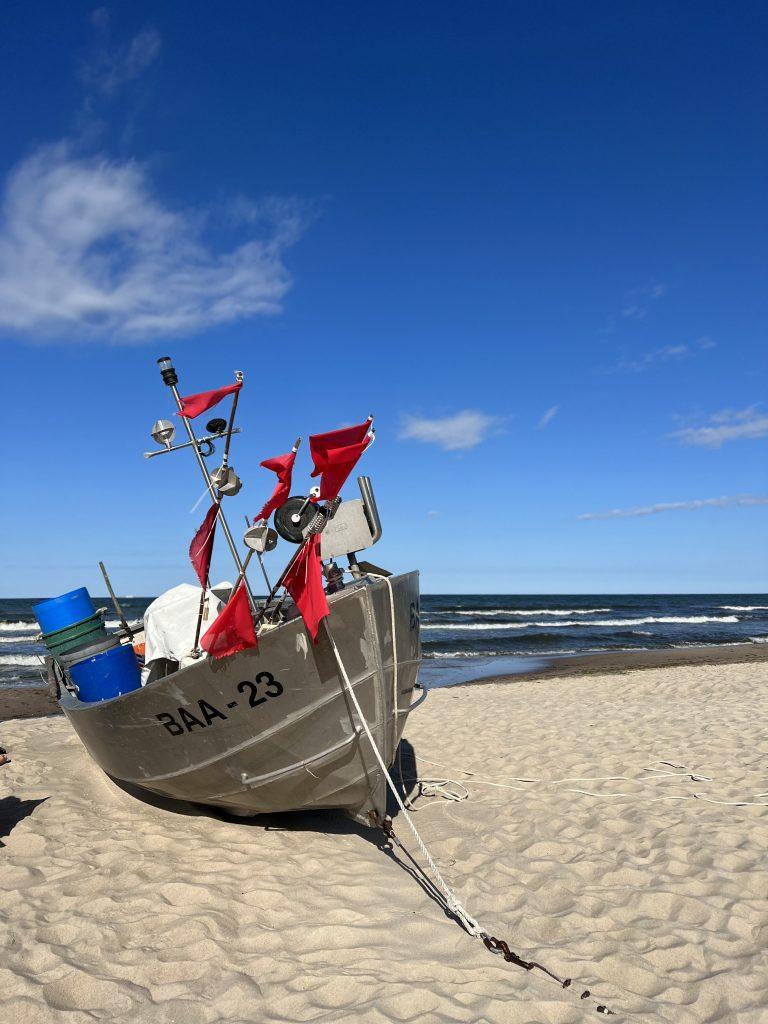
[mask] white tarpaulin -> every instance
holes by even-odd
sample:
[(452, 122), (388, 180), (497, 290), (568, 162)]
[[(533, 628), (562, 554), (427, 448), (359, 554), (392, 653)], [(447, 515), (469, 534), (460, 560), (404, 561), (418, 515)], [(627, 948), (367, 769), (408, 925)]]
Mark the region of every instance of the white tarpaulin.
[[(163, 659), (181, 662), (193, 650), (201, 597), (201, 588), (185, 583), (168, 590), (149, 605), (144, 615), (146, 675), (153, 661)], [(223, 607), (223, 601), (210, 589), (207, 593), (200, 634), (205, 632)], [(221, 593), (221, 585), (213, 589)]]

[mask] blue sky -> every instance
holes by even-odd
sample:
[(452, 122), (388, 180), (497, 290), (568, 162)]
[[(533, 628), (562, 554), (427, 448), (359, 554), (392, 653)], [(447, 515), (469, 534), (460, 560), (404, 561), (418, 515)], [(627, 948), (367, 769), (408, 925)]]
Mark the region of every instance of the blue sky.
[[(295, 437), (376, 414), (378, 441), (364, 458), (377, 490), (386, 533), (372, 558), (395, 570), (421, 567), (425, 592), (689, 592), (766, 590), (768, 516), (766, 354), (767, 9), (756, 3), (535, 4), (117, 4), (103, 8), (33, 2), (4, 12), (0, 103), (0, 341), (6, 477), (0, 589), (4, 595), (46, 595), (86, 584), (99, 591), (96, 561), (103, 558), (122, 593), (152, 594), (192, 576), (185, 552), (204, 511), (198, 473), (189, 454), (144, 461), (152, 421), (171, 412), (154, 360), (167, 352), (175, 358), (186, 393), (227, 384), (237, 368), (247, 375), (233, 460), (246, 485), (228, 507), (236, 529), (272, 488), (259, 459), (287, 450)], [(222, 547), (217, 574), (232, 576)], [(306, 489), (306, 471), (298, 470), (293, 491)]]

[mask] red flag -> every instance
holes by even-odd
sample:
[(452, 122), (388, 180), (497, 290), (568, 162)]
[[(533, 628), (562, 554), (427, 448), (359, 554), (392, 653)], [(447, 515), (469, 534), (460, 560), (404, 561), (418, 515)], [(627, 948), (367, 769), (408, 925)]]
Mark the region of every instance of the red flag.
[(179, 398), (183, 408), (176, 414), (188, 418), (194, 418), (211, 408), (223, 399), (226, 395), (234, 393), (240, 390), (242, 386), (242, 381), (214, 390)]
[(285, 579), (283, 584), (293, 599), (301, 614), (308, 632), (316, 644), (320, 621), (330, 613), (322, 581), (322, 573), (320, 559), (320, 534), (314, 534), (304, 545)]
[(330, 432), (309, 436), (310, 449), (314, 464), (312, 478), (322, 474), (319, 500), (331, 500), (338, 496), (341, 489), (361, 455), (372, 439), (370, 435), (371, 420), (367, 419), (364, 423)]
[(271, 514), (284, 503), (289, 496), (291, 486), (292, 472), (296, 457), (296, 452), (292, 451), (289, 453), (265, 460), (260, 463), (261, 466), (276, 473), (278, 480), (272, 494), (253, 521), (268, 519)]
[(222, 658), (244, 650), (258, 647), (253, 618), (244, 582), (241, 581), (228, 603), (201, 638), (201, 647), (213, 658)]
[(209, 510), (194, 537), (189, 548), (189, 556), (202, 587), (206, 587), (210, 568), (217, 517), (219, 506), (214, 503)]

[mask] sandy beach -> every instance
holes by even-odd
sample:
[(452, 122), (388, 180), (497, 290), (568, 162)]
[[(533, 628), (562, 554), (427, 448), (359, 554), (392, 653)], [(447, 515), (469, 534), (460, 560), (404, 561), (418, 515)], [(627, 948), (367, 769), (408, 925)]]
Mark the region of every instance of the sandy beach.
[[(599, 1019), (598, 1003), (628, 1020), (754, 1024), (768, 1020), (766, 840), (768, 836), (767, 664), (694, 664), (435, 690), (405, 730), (423, 778), (452, 778), (465, 786), (470, 798), (456, 803), (412, 792), (416, 822), (450, 884), (481, 924), (520, 953), (575, 981), (566, 991), (541, 974), (507, 964), (461, 930), (412, 876), (413, 865), (404, 851), (384, 851), (376, 836), (333, 814), (288, 815), (246, 822), (227, 821), (190, 807), (184, 812), (140, 801), (115, 786), (93, 765), (63, 717), (31, 718), (0, 724), (0, 740), (14, 760), (0, 770), (0, 912), (3, 922), (0, 980), (5, 1018), (30, 1024), (102, 1020), (191, 1024), (304, 1021), (572, 1022)], [(420, 859), (401, 815), (394, 825), (408, 852)]]

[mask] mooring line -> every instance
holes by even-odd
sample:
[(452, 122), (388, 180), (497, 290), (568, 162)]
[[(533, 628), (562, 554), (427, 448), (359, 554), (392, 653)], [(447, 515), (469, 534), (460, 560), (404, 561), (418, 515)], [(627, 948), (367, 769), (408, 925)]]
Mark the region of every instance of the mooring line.
[[(350, 699), (388, 786), (443, 894), (448, 909), (470, 935), (481, 940), (488, 950), (502, 955), (506, 961), (521, 967), (526, 971), (539, 970), (565, 990), (573, 983), (571, 978), (562, 979), (556, 974), (538, 962), (526, 960), (512, 951), (506, 942), (491, 935), (471, 916), (443, 877), (413, 821), (400, 795), (383, 758), (355, 693), (326, 618), (323, 624), (339, 670), (343, 688)], [(399, 843), (389, 820), (379, 824), (388, 837)], [(616, 1015), (606, 1004), (599, 1004), (596, 1008), (597, 1013), (605, 1015)], [(591, 990), (585, 989), (579, 997), (583, 1000), (591, 997)]]

